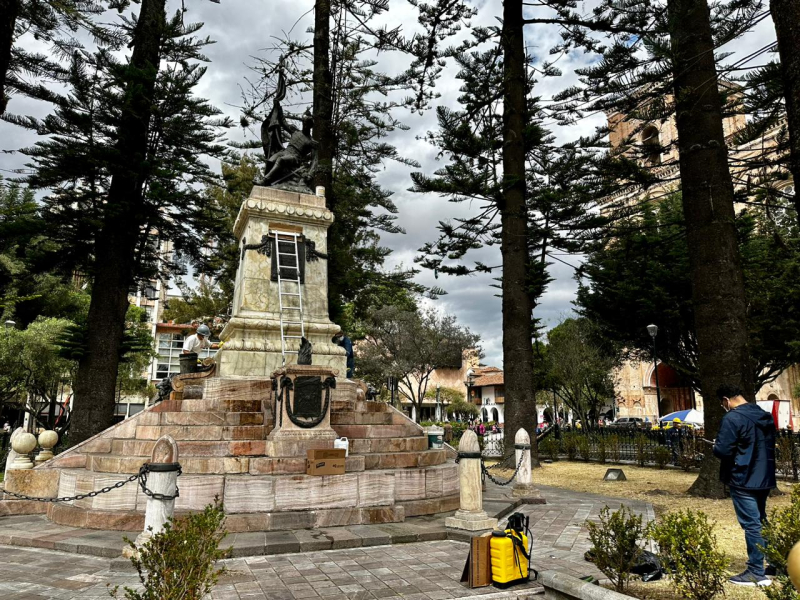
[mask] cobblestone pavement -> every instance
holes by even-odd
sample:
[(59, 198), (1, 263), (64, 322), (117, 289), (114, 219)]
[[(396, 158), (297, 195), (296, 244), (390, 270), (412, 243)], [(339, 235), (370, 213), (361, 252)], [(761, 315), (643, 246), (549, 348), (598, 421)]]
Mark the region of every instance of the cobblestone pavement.
[[(435, 541), (409, 544), (223, 560), (229, 570), (212, 592), (210, 600), (365, 600), (372, 599), (395, 600), (441, 600), (479, 596), (517, 598), (542, 592), (540, 586), (531, 582), (501, 593), (493, 587), (469, 589), (459, 581), (465, 560), (467, 544), (455, 541)], [(139, 582), (131, 570), (115, 571), (107, 559), (79, 556), (52, 550), (0, 547), (0, 598), (7, 600), (76, 599), (109, 597), (109, 585), (134, 586)]]
[[(344, 532), (294, 531), (295, 540), (309, 539), (308, 552), (234, 558), (224, 562), (231, 571), (212, 592), (211, 600), (299, 600), (320, 598), (324, 600), (367, 599), (441, 600), (474, 596), (515, 597), (524, 589), (517, 587), (502, 593), (492, 587), (470, 590), (459, 582), (467, 552), (467, 545), (460, 541), (429, 538), (435, 541), (328, 550), (321, 550), (320, 540), (345, 541)], [(40, 516), (0, 518), (0, 542), (10, 540), (15, 546), (0, 546), (0, 600), (70, 599), (108, 597), (108, 585), (134, 585), (138, 580), (125, 561), (85, 555), (100, 550), (110, 557), (121, 550), (120, 532), (67, 531), (46, 521)], [(583, 556), (589, 545), (584, 521), (596, 518), (604, 506), (618, 507), (622, 503), (649, 520), (655, 517), (649, 503), (617, 499), (540, 486), (547, 505), (524, 505), (516, 509), (531, 516), (531, 529), (534, 542), (533, 565), (538, 570), (555, 570), (575, 576), (603, 577)], [(418, 535), (423, 524), (427, 536), (448, 534), (434, 519), (426, 518), (420, 522), (410, 519), (407, 523), (388, 526), (361, 526), (360, 534), (365, 540), (390, 531), (392, 540), (401, 540), (406, 526)], [(20, 547), (45, 532), (52, 543), (72, 552)], [(254, 537), (260, 538), (265, 534), (238, 534), (231, 539), (235, 549), (246, 550)], [(497, 502), (490, 487), (485, 496), (485, 508)]]

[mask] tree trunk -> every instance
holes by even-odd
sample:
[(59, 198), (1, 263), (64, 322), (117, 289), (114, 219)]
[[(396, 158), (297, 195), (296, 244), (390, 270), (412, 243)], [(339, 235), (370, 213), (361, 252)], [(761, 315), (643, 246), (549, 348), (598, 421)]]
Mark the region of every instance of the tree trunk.
[[(330, 67), (330, 36), (331, 0), (316, 0), (315, 5), (313, 89), (313, 136), (319, 145), (317, 149), (317, 170), (314, 176), (314, 185), (325, 187), (327, 206), (335, 216), (334, 222), (328, 232), (328, 252), (331, 256), (337, 241), (341, 237), (337, 234), (339, 222), (332, 178), (332, 165), (334, 150), (334, 139), (332, 129), (333, 107), (333, 98), (332, 75)], [(339, 293), (337, 282), (341, 279), (336, 272), (338, 266), (334, 260), (327, 262), (328, 270), (328, 298), (329, 314), (333, 319), (340, 311)]]
[[(706, 438), (715, 439), (723, 412), (714, 394), (721, 383), (740, 385), (749, 401), (754, 401), (754, 387), (747, 327), (744, 282), (734, 223), (734, 194), (723, 130), (722, 105), (714, 59), (714, 49), (707, 0), (668, 0), (671, 45), (673, 54), (674, 92), (676, 100), (676, 122), (679, 139), (679, 161), (692, 282), (692, 294), (698, 350), (698, 366), (704, 400)], [(718, 479), (717, 461), (709, 450), (698, 478), (689, 490), (692, 494), (707, 497), (722, 498), (725, 491)]]
[(535, 396), (531, 310), (532, 304), (528, 287), (528, 227), (525, 178), (526, 158), (524, 135), (526, 120), (525, 92), (526, 88), (522, 9), (523, 0), (505, 0), (501, 43), (504, 57), (503, 170), (503, 195), (501, 201), (501, 247), (503, 271), (502, 277), (503, 351), (505, 398), (504, 451), (506, 455), (513, 453), (516, 430), (522, 427), (529, 431), (532, 447), (532, 459), (538, 456), (536, 441), (537, 414)]
[(334, 152), (334, 144), (332, 132), (332, 115), (333, 109), (332, 86), (332, 76), (330, 68), (330, 34), (331, 0), (316, 0), (315, 9), (314, 44), (313, 105), (313, 137), (318, 143), (318, 164), (314, 179), (314, 184), (325, 188), (328, 208), (333, 211), (335, 202), (333, 197), (332, 182), (332, 159)]
[(0, 116), (4, 114), (7, 106), (6, 87), (7, 76), (10, 65), (16, 23), (20, 8), (20, 0), (0, 0)]
[(790, 146), (789, 168), (795, 185), (795, 191), (793, 201), (797, 222), (800, 227), (800, 3), (796, 0), (770, 0), (770, 7), (776, 31), (785, 99), (789, 134)]
[(79, 364), (75, 386), (76, 403), (71, 425), (70, 437), (73, 443), (78, 443), (110, 426), (113, 421), (120, 346), (124, 333), (129, 288), (134, 284), (134, 257), (141, 230), (144, 225), (142, 207), (143, 189), (147, 176), (148, 135), (161, 52), (162, 37), (166, 25), (165, 0), (143, 0), (132, 43), (133, 50), (127, 72), (126, 94), (117, 131), (117, 151), (119, 155), (112, 177), (104, 221), (96, 243), (96, 262), (93, 272), (92, 294), (88, 317), (87, 352)]

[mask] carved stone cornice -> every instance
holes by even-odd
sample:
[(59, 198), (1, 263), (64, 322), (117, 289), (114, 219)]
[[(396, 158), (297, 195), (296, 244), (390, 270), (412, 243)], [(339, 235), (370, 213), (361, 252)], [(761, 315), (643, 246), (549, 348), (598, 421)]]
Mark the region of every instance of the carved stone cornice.
[(327, 227), (334, 221), (334, 215), (325, 207), (324, 198), (307, 194), (302, 194), (271, 188), (255, 187), (249, 198), (242, 203), (234, 228), (234, 232), (237, 238), (241, 239), (249, 217), (273, 218), (278, 216), (281, 222), (302, 224), (307, 223), (315, 223)]

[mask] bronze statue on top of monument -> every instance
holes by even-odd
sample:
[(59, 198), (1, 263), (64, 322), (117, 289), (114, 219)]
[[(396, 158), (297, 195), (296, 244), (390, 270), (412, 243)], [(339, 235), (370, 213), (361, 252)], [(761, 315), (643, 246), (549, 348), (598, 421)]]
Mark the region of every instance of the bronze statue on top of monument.
[[(261, 139), (266, 159), (266, 174), (263, 181), (264, 186), (302, 193), (311, 193), (310, 183), (317, 168), (317, 151), (318, 143), (311, 136), (313, 118), (308, 109), (300, 120), (303, 128), (296, 127), (288, 122), (280, 103), (286, 96), (285, 76), (282, 69), (279, 73), (278, 86), (271, 111), (261, 126)], [(284, 147), (286, 134), (290, 135), (288, 141)]]

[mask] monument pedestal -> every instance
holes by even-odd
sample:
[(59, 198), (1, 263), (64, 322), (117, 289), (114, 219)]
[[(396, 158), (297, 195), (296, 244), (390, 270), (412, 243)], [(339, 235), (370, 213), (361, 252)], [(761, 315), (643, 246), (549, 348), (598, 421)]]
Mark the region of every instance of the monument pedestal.
[(271, 457), (305, 457), (308, 449), (327, 449), (333, 447), (333, 442), (338, 436), (331, 426), (330, 419), (332, 392), (336, 385), (337, 371), (328, 367), (313, 365), (289, 365), (272, 373), (277, 386), (276, 395), (277, 400), (276, 423), (266, 442), (266, 454)]
[[(285, 334), (293, 336), (304, 335), (313, 346), (313, 364), (332, 368), (346, 374), (346, 351), (332, 342), (331, 337), (340, 329), (328, 317), (327, 278), (327, 230), (333, 221), (333, 214), (325, 207), (325, 197), (259, 186), (254, 186), (249, 198), (243, 202), (233, 230), (240, 246), (240, 262), (236, 277), (232, 316), (220, 335), (223, 344), (217, 356), (219, 376), (268, 377), (276, 370), (284, 366), (281, 341), (281, 313), (277, 278), (276, 233), (299, 235), (297, 246), (302, 293), (302, 309), (303, 331), (297, 321), (299, 304), (288, 306), (291, 316), (284, 324)], [(290, 351), (298, 351), (299, 338), (291, 338), (288, 342)], [(297, 278), (297, 272), (293, 269), (282, 277), (292, 279)], [(296, 354), (286, 356), (288, 364), (296, 362)]]

